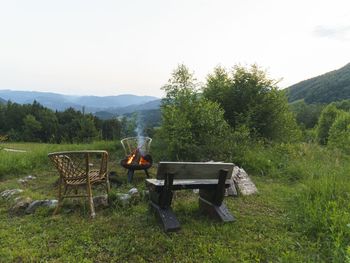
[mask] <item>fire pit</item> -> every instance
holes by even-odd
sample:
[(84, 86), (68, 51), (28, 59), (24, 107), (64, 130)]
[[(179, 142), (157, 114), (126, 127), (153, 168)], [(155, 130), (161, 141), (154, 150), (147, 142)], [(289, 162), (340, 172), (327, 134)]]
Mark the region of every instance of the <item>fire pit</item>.
[(149, 152), (152, 139), (148, 137), (129, 137), (122, 140), (121, 139), (121, 143), (124, 149), (126, 156), (120, 163), (124, 168), (128, 169), (127, 176), (128, 174), (128, 182), (131, 183), (133, 178), (134, 172), (136, 170), (144, 170), (148, 179), (149, 177), (148, 169), (153, 165), (152, 157)]

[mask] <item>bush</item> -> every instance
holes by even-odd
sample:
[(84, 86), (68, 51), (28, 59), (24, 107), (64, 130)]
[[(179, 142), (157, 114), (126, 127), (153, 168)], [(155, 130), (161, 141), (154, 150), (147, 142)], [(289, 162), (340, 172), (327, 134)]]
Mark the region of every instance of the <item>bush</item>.
[(350, 113), (346, 112), (340, 112), (337, 116), (335, 120), (330, 129), (329, 134), (328, 145), (331, 147), (340, 149), (345, 152), (345, 153), (350, 154)]
[(317, 138), (319, 143), (323, 145), (327, 145), (329, 135), (329, 131), (340, 111), (341, 110), (338, 110), (334, 104), (331, 104), (324, 108), (324, 109), (321, 113), (318, 123), (317, 130)]
[(249, 129), (250, 133), (269, 140), (282, 141), (286, 142), (300, 138), (300, 133), (293, 115), (289, 110), (287, 100), (283, 92), (279, 91), (276, 85), (276, 81), (268, 78), (265, 72), (261, 70), (258, 66), (253, 65), (249, 68), (245, 68), (241, 66), (235, 66), (231, 74), (221, 67), (216, 68), (213, 73), (208, 76), (206, 85), (203, 91), (203, 96), (212, 101), (219, 103), (224, 110), (224, 115), (225, 119), (234, 130), (243, 125)]

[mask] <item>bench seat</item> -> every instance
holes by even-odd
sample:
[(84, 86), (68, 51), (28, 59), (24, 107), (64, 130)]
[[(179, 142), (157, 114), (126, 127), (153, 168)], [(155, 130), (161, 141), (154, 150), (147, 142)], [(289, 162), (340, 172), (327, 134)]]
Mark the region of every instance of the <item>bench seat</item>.
[[(191, 189), (215, 189), (218, 183), (218, 179), (193, 179), (195, 180), (189, 179), (174, 179), (173, 182), (172, 186), (172, 190)], [(156, 191), (159, 191), (163, 189), (165, 180), (153, 179), (146, 179), (146, 183), (147, 187), (151, 188)], [(228, 188), (230, 185), (230, 180), (226, 180), (225, 183), (225, 188)]]

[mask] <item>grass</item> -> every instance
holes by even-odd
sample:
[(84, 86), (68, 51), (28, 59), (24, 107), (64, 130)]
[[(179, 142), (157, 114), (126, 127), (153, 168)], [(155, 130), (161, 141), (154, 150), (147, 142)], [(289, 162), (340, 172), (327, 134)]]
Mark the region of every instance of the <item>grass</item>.
[[(0, 262), (343, 262), (347, 260), (349, 241), (350, 205), (348, 174), (350, 168), (348, 156), (313, 145), (297, 144), (299, 145), (282, 145), (251, 149), (240, 157), (242, 162), (249, 162), (248, 169), (253, 175), (253, 179), (259, 190), (259, 194), (254, 196), (224, 199), (236, 219), (233, 223), (224, 224), (212, 221), (198, 212), (198, 196), (191, 191), (177, 191), (173, 203), (173, 208), (183, 228), (178, 233), (164, 234), (154, 216), (148, 212), (147, 201), (140, 201), (128, 207), (122, 207), (116, 204), (107, 209), (97, 211), (97, 217), (93, 220), (88, 219), (89, 210), (84, 200), (77, 202), (67, 201), (60, 214), (52, 216), (52, 210), (45, 208), (38, 210), (33, 215), (13, 216), (8, 213), (8, 203), (0, 199)], [(53, 184), (58, 177), (45, 159), (46, 164), (32, 168), (25, 168), (23, 175), (21, 171), (0, 177), (0, 191), (10, 188), (24, 188), (23, 196), (29, 196), (35, 199), (54, 198), (56, 194)], [(120, 188), (113, 188), (113, 192), (125, 192), (133, 186), (140, 190), (144, 189), (144, 175), (141, 171), (134, 177), (134, 185), (123, 184)], [(126, 182), (125, 171), (120, 168), (116, 161), (121, 152), (113, 146), (104, 145), (118, 154), (111, 157), (110, 169), (115, 170), (122, 181)], [(34, 171), (38, 179), (30, 182), (25, 187), (19, 184), (16, 179)], [(34, 145), (27, 148), (40, 152), (63, 149), (64, 146)], [(151, 169), (151, 175), (155, 175), (155, 169)], [(96, 148), (104, 146), (96, 144)]]

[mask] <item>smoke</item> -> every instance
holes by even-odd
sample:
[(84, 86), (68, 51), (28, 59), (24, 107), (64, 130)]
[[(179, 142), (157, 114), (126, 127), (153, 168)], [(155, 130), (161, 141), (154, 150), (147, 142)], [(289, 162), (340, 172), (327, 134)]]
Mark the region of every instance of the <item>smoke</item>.
[(140, 116), (140, 114), (137, 114), (136, 122), (136, 126), (135, 131), (137, 138), (137, 146), (140, 151), (141, 154), (144, 155), (146, 150), (144, 131), (144, 126)]

